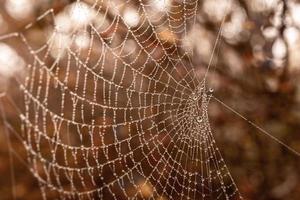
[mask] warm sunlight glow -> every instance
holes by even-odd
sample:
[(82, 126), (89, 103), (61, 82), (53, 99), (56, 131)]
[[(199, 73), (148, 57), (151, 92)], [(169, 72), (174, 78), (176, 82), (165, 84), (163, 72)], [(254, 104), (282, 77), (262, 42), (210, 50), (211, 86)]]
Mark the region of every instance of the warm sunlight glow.
[(136, 11), (136, 10), (130, 8), (126, 8), (128, 9), (125, 9), (124, 14), (124, 19), (125, 23), (129, 25), (130, 27), (134, 27), (138, 25), (139, 21), (139, 16), (137, 12)]
[(272, 51), (274, 58), (282, 59), (286, 56), (287, 50), (287, 48), (283, 40), (279, 38), (274, 42), (274, 43), (272, 47)]
[(160, 11), (164, 11), (168, 10), (171, 5), (171, 1), (169, 0), (154, 0), (152, 3), (153, 7), (158, 10)]
[(34, 3), (31, 1), (33, 0), (7, 0), (5, 3), (5, 7), (8, 13), (14, 18), (18, 20), (21, 20), (30, 16), (32, 13), (34, 9)]
[(81, 33), (77, 35), (75, 40), (75, 44), (80, 48), (84, 48), (82, 49), (88, 48), (90, 42), (90, 38), (88, 34), (86, 33)]
[(0, 43), (0, 75), (4, 76), (5, 77), (10, 77), (15, 73), (21, 69), (25, 66), (25, 63), (23, 59), (19, 56), (15, 50), (6, 44), (4, 43)]
[(79, 2), (81, 3), (75, 3), (71, 5), (70, 13), (70, 17), (75, 26), (81, 26), (86, 25), (95, 17), (95, 13), (93, 11), (87, 4), (83, 3)]
[(229, 7), (232, 3), (231, 0), (206, 0), (204, 3), (203, 7), (204, 11), (210, 18), (211, 19), (217, 21), (221, 21), (226, 14), (227, 13), (230, 11)]

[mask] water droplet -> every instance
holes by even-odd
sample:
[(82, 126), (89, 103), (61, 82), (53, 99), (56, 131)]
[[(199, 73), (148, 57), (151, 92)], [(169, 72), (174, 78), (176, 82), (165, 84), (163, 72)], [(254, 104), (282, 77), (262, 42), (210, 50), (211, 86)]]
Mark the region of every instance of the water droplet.
[(214, 89), (213, 88), (209, 88), (209, 91), (207, 92), (212, 93), (214, 92)]
[(197, 117), (197, 122), (200, 123), (204, 120), (200, 117)]

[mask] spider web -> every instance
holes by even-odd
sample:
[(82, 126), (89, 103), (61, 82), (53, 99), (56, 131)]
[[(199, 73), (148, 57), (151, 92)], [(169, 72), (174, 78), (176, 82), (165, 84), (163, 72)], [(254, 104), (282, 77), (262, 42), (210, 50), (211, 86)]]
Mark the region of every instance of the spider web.
[[(17, 77), (16, 81), (19, 86), (21, 103), (15, 100), (11, 101), (18, 111), (21, 125), (18, 129), (8, 125), (9, 130), (17, 134), (27, 150), (27, 163), (33, 175), (38, 181), (43, 199), (206, 199), (242, 199), (217, 146), (210, 127), (207, 110), (212, 91), (207, 89), (205, 79), (201, 80), (184, 48), (184, 39), (193, 25), (197, 16), (198, 2), (194, 0), (169, 1), (165, 0), (147, 1), (87, 1), (76, 2), (66, 7), (63, 12), (72, 17), (73, 21), (63, 21), (65, 16), (56, 13), (54, 9), (48, 10), (33, 23), (26, 26), (24, 31), (3, 36), (0, 40), (20, 40), (29, 54), (25, 78)], [(38, 45), (27, 33), (42, 21), (48, 22), (47, 41), (42, 45)], [(80, 10), (80, 15), (73, 15)]]

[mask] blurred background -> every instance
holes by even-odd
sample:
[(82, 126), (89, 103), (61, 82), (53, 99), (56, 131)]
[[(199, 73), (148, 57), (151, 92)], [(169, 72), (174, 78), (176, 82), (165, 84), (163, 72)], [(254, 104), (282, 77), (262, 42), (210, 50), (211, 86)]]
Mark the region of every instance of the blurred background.
[[(185, 61), (194, 67), (200, 80), (210, 62), (215, 42), (222, 26), (220, 39), (216, 47), (208, 76), (208, 83), (214, 90), (214, 96), (292, 148), (300, 152), (300, 14), (300, 0), (200, 0), (196, 5), (197, 14), (186, 27), (184, 34), (179, 31), (157, 30), (161, 39), (171, 46), (176, 43), (180, 52), (187, 52), (190, 61)], [(13, 77), (17, 76), (22, 79), (28, 74), (28, 63), (33, 63), (23, 42), (10, 36), (6, 38), (7, 34), (26, 30), (26, 36), (35, 47), (42, 46), (48, 40), (54, 23), (59, 31), (59, 38), (54, 38), (53, 45), (57, 47), (50, 50), (51, 58), (63, 57), (67, 46), (72, 44), (85, 50), (84, 56), (89, 55), (90, 60), (97, 60), (97, 52), (87, 53), (91, 36), (81, 29), (87, 21), (95, 20), (104, 27), (114, 23), (114, 12), (121, 12), (127, 24), (131, 27), (136, 27), (139, 23), (140, 10), (134, 10), (139, 5), (138, 1), (131, 1), (120, 7), (109, 6), (107, 10), (109, 14), (103, 19), (92, 19), (92, 12), (84, 6), (95, 5), (93, 0), (85, 0), (79, 10), (74, 10), (70, 15), (66, 14), (75, 2), (70, 0), (0, 0), (0, 87), (1, 95), (9, 91), (11, 97), (17, 104), (22, 102)], [(218, 146), (237, 185), (244, 199), (293, 200), (300, 199), (300, 158), (298, 157), (213, 99), (211, 99), (209, 106), (209, 117), (212, 130)], [(29, 171), (15, 155), (9, 151), (11, 145), (15, 152), (22, 158), (26, 159), (26, 152), (20, 140), (11, 135), (9, 145), (5, 132), (4, 122), (1, 122), (0, 133), (0, 200), (13, 199), (12, 191), (14, 187), (17, 199), (42, 199), (38, 183)], [(175, 5), (181, 5), (183, 1), (175, 0), (154, 0), (156, 12), (163, 12)], [(18, 117), (14, 109), (6, 106), (6, 116), (13, 125), (18, 126)], [(49, 9), (53, 8), (53, 16), (37, 22), (26, 29), (26, 25), (34, 21)], [(112, 34), (124, 39), (124, 28), (114, 28), (106, 30), (107, 37)], [(76, 29), (76, 38), (74, 44), (70, 40), (68, 32)], [(106, 62), (113, 66), (114, 59), (112, 55), (106, 57)], [(128, 40), (125, 48), (130, 49), (135, 45), (132, 40)], [(15, 180), (11, 181), (11, 169), (13, 169)], [(75, 79), (76, 73), (71, 72), (69, 77)], [(114, 0), (115, 6), (125, 2)], [(189, 15), (193, 16), (194, 10), (190, 9)], [(151, 193), (151, 189), (146, 188), (144, 192)], [(226, 14), (223, 25), (221, 26), (224, 14)], [(153, 13), (153, 17), (162, 15)], [(148, 43), (152, 44), (150, 36)], [(182, 59), (189, 60), (184, 55)], [(121, 9), (116, 11), (112, 8)], [(158, 54), (163, 52), (158, 50)]]

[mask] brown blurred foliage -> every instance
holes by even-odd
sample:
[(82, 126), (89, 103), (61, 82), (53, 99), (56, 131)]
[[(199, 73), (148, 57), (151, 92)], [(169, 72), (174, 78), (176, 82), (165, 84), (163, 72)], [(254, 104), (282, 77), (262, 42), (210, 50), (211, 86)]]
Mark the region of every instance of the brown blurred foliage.
[[(208, 77), (209, 85), (214, 88), (214, 95), (223, 102), (228, 105), (251, 121), (258, 125), (286, 144), (299, 152), (300, 148), (300, 48), (299, 12), (300, 2), (291, 0), (263, 0), (232, 0), (232, 6), (228, 12), (218, 44)], [(241, 193), (245, 199), (265, 199), (272, 200), (287, 199), (294, 200), (299, 199), (300, 191), (300, 158), (244, 120), (212, 99), (209, 108), (211, 126), (219, 148)], [(180, 52), (187, 51), (195, 68), (199, 73), (199, 77), (203, 75), (209, 63), (215, 41), (218, 35), (223, 15), (226, 10), (225, 1), (211, 0), (199, 1), (195, 26), (188, 25), (186, 43), (182, 42)], [(7, 139), (3, 131), (5, 129), (2, 122), (0, 136), (0, 173), (2, 177), (0, 181), (0, 199), (12, 199), (12, 189), (16, 189), (17, 199), (41, 199), (39, 187), (35, 179), (13, 152), (12, 154), (13, 166), (10, 162)], [(9, 1), (1, 0), (0, 11), (2, 24), (0, 30), (3, 35), (12, 32), (18, 32), (24, 30), (24, 26), (35, 19), (49, 8), (54, 8), (54, 12), (57, 16), (71, 1), (66, 0), (32, 1), (26, 1), (34, 6), (26, 17), (14, 18), (8, 11), (4, 4)], [(34, 25), (27, 36), (37, 44), (46, 43), (42, 33), (52, 22), (47, 19)], [(26, 154), (20, 141), (12, 136), (11, 141), (14, 150), (22, 158), (26, 158)], [(161, 31), (160, 38), (173, 44), (180, 35), (174, 35), (167, 31)], [(28, 52), (16, 40), (9, 43), (27, 60)], [(1, 79), (2, 87), (10, 88), (14, 81), (3, 76)], [(12, 108), (6, 115), (12, 122), (15, 116)], [(146, 184), (142, 190), (146, 195), (152, 191)], [(17, 91), (11, 89), (12, 96), (19, 102)], [(12, 167), (15, 176), (14, 184), (11, 180), (10, 171)], [(122, 37), (124, 33), (120, 27), (116, 33)], [(112, 20), (112, 16), (107, 15), (107, 21)], [(98, 52), (94, 52), (91, 57), (96, 56)], [(184, 63), (187, 58), (183, 57)], [(86, 3), (93, 2), (86, 0)]]

